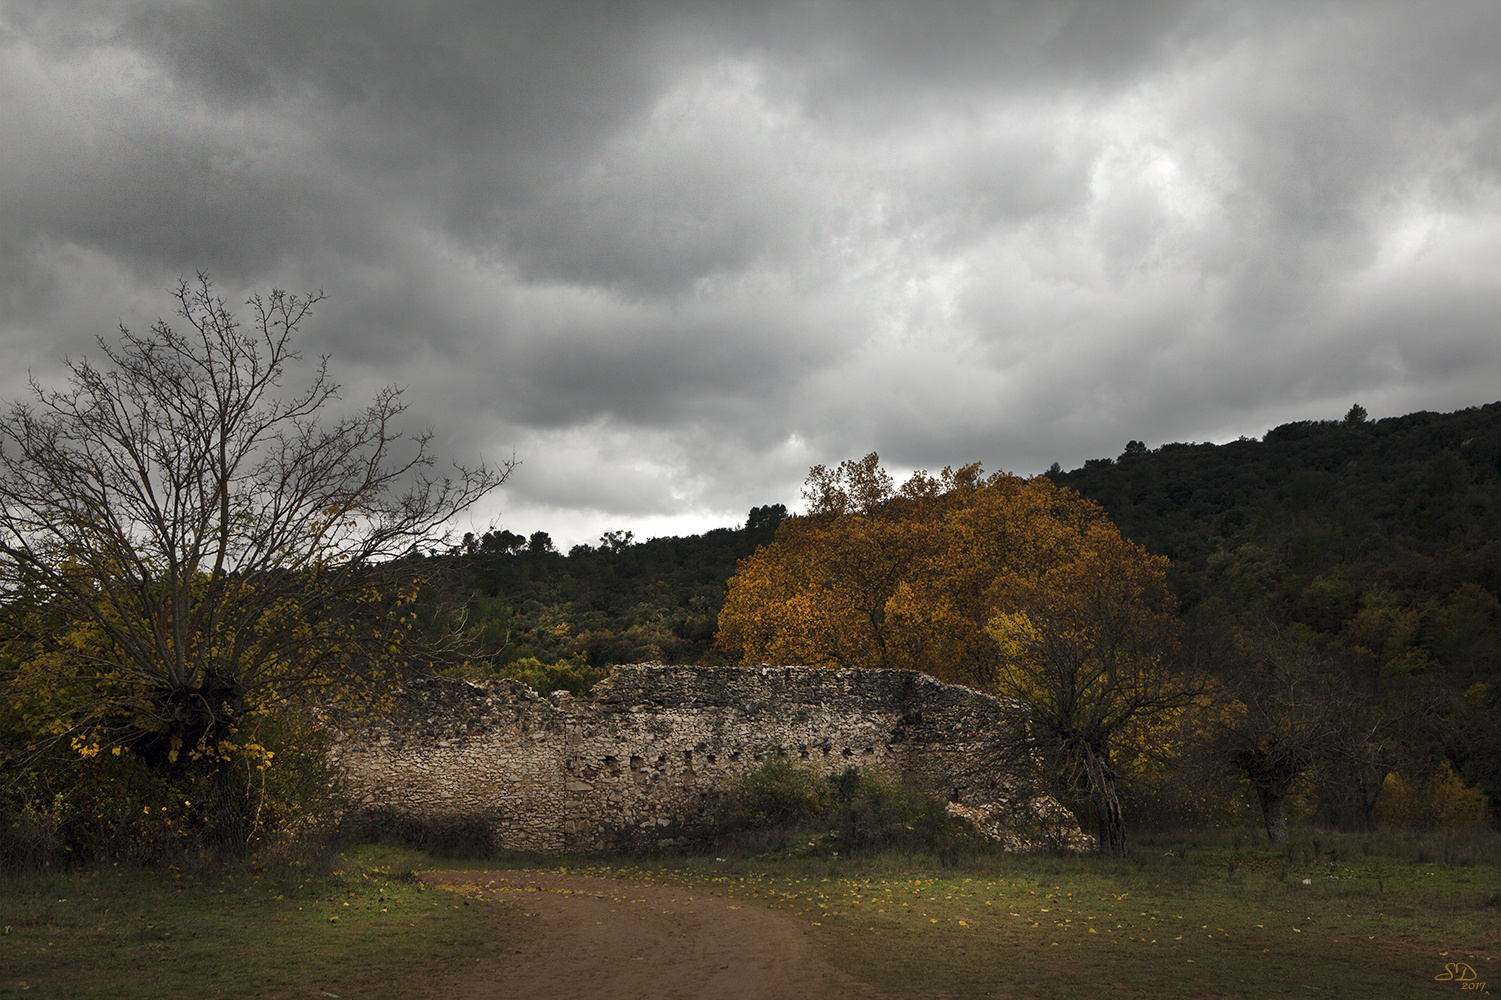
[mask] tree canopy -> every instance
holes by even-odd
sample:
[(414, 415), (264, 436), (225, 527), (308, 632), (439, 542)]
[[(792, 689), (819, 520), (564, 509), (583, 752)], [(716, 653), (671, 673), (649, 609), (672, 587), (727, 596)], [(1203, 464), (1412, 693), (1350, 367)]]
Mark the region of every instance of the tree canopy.
[(1000, 473), (985, 477), (977, 464), (945, 469), (938, 477), (920, 471), (898, 489), (874, 454), (830, 468), (811, 469), (804, 493), (809, 513), (782, 523), (773, 542), (740, 563), (719, 618), (719, 643), (744, 664), (771, 662), (846, 667), (907, 668), (1014, 697), (1030, 706), (1032, 723), (1005, 767), (1041, 762), (1058, 791), (1084, 794), (1098, 812), (1102, 850), (1125, 852), (1125, 831), (1115, 787), (1115, 754), (1144, 719), (1186, 705), (1194, 691), (1173, 670), (1177, 617), (1166, 583), (1166, 562), (1121, 537), (1098, 506), (1040, 476), (1029, 481)]

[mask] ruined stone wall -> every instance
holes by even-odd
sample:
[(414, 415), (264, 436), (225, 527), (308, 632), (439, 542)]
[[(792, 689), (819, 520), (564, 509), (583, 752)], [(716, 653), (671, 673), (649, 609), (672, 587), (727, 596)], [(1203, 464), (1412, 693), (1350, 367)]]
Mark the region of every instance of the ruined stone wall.
[(551, 852), (672, 844), (697, 829), (719, 792), (769, 758), (782, 754), (826, 774), (854, 765), (921, 788), (972, 815), (1012, 803), (1015, 788), (994, 768), (1002, 729), (1014, 707), (989, 696), (909, 671), (820, 669), (800, 667), (725, 668), (637, 665), (617, 668), (584, 698), (557, 692), (545, 699), (514, 680), (477, 684), (447, 680), (414, 681), (399, 694), (397, 712), (380, 723), (335, 732), (333, 757), (358, 808), (391, 810), (432, 819), (484, 816), (504, 849)]

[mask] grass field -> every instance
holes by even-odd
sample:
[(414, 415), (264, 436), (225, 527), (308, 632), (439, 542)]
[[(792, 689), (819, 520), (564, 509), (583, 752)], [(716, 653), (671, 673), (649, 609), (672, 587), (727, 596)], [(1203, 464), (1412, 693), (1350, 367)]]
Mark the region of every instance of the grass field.
[[(1274, 850), (1247, 834), (1216, 839), (1140, 838), (1131, 858), (978, 855), (946, 867), (933, 858), (872, 855), (851, 859), (818, 854), (775, 858), (521, 859), (531, 867), (702, 887), (782, 911), (805, 923), (838, 965), (896, 997), (1222, 997), (1307, 996), (1398, 997), (1494, 992), (1501, 987), (1501, 844), (1493, 834), (1402, 839), (1300, 833), (1291, 848)], [(0, 994), (93, 997), (317, 996), (322, 992), (394, 997), (444, 995), (443, 985), (500, 961), (528, 929), (516, 911), (429, 890), (407, 874), (428, 859), (377, 847), (347, 854), (338, 873), (298, 879), (295, 872), (102, 871), (0, 882)]]
[[(948, 870), (910, 870), (896, 860), (811, 865), (809, 860), (760, 867), (740, 861), (683, 866), (668, 875), (759, 900), (809, 921), (844, 969), (896, 995), (944, 997), (1024, 996), (1257, 997), (1272, 995), (1382, 997), (1420, 996), (1501, 989), (1501, 911), (1496, 904), (1501, 868), (1492, 863), (1419, 862), (1360, 850), (1397, 847), (1326, 835), (1305, 839), (1291, 851), (1164, 838), (1139, 842), (1134, 858), (1123, 862), (1097, 858), (989, 858)], [(1490, 851), (1468, 851), (1450, 844), (1453, 861)]]
[(426, 996), (460, 967), (486, 961), (506, 944), (518, 920), (513, 912), (501, 907), (478, 908), (410, 878), (411, 864), (393, 873), (387, 858), (410, 856), (368, 848), (343, 858), (337, 871), (300, 879), (295, 871), (265, 872), (250, 866), (224, 871), (102, 869), (88, 872), (0, 881), (0, 995), (94, 998), (316, 997), (326, 993), (391, 998)]

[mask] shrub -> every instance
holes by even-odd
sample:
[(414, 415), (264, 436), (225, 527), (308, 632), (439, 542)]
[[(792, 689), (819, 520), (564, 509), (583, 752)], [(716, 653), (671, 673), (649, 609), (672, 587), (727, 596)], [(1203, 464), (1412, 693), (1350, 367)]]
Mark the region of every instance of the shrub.
[(824, 805), (820, 783), (812, 772), (796, 765), (786, 758), (777, 757), (745, 775), (730, 794), (729, 808), (722, 827), (730, 831), (771, 827), (795, 826), (810, 821), (822, 812)]
[(731, 839), (737, 846), (821, 851), (832, 847), (844, 851), (894, 848), (948, 851), (974, 840), (973, 828), (965, 821), (949, 815), (941, 802), (910, 786), (894, 783), (854, 767), (823, 778), (785, 758), (777, 758), (746, 774), (727, 796), (717, 824), (718, 837)]
[(238, 744), (224, 756), (150, 762), (127, 742), (105, 749), (75, 741), (73, 745), (12, 729), (7, 735), (0, 759), (6, 766), (0, 789), (0, 868), (16, 871), (106, 861), (161, 865), (207, 851), (240, 855), (298, 833), (325, 807), (331, 777), (325, 758), (326, 740), (320, 728), (307, 717), (286, 711), (246, 719), (235, 735)]
[(564, 690), (576, 696), (584, 695), (598, 682), (608, 676), (609, 671), (604, 668), (592, 667), (581, 660), (560, 660), (552, 664), (545, 664), (534, 656), (528, 656), (497, 667), (486, 664), (471, 668), (467, 672), (479, 679), (508, 678), (521, 681), (543, 696), (558, 690)]
[(494, 827), (498, 817), (495, 813), (480, 812), (441, 817), (423, 817), (395, 810), (382, 808), (357, 811), (345, 817), (338, 830), (338, 841), (343, 844), (373, 844), (414, 849), (436, 857), (460, 860), (476, 860), (492, 857), (495, 853)]
[(875, 775), (851, 767), (825, 780), (830, 792), (827, 813), (843, 840), (852, 847), (940, 847), (957, 838), (962, 839), (969, 833), (968, 824), (949, 815), (939, 801), (909, 786), (888, 782)]
[(1448, 762), (1443, 762), (1427, 781), (1410, 782), (1395, 774), (1386, 776), (1381, 797), (1376, 804), (1375, 815), (1380, 824), (1422, 829), (1479, 827), (1486, 823), (1486, 798), (1484, 792), (1466, 785), (1454, 772)]
[(61, 835), (59, 819), (55, 811), (38, 810), (32, 802), (25, 802), (19, 806), (0, 810), (0, 876), (36, 873), (58, 865), (66, 859), (66, 846)]

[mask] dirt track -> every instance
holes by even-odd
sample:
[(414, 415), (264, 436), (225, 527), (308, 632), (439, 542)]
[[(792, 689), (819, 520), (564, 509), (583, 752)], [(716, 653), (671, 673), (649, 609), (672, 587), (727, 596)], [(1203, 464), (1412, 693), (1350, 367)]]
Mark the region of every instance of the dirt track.
[(618, 1000), (826, 1000), (849, 997), (876, 1000), (881, 996), (830, 965), (818, 952), (804, 925), (785, 915), (701, 892), (598, 878), (511, 871), (429, 873), (425, 881), (475, 897), (497, 899), (535, 916), (535, 931), (518, 944), (520, 954), (509, 955), (469, 981), (457, 995), (468, 1000), (595, 998)]

